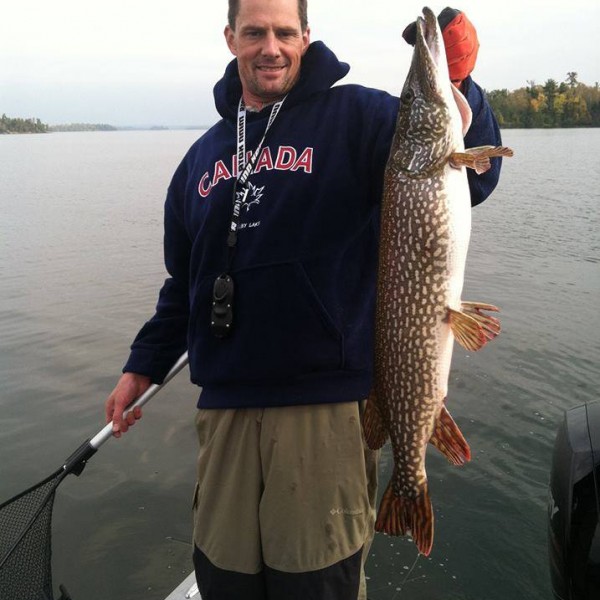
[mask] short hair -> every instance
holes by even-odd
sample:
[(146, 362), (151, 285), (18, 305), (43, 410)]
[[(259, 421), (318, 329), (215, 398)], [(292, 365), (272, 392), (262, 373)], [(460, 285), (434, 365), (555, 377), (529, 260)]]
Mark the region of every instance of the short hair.
[[(239, 10), (240, 0), (228, 0), (228, 21), (229, 27), (233, 30), (235, 30), (235, 23)], [(298, 0), (298, 12), (302, 31), (304, 32), (308, 29), (307, 6), (307, 0)]]

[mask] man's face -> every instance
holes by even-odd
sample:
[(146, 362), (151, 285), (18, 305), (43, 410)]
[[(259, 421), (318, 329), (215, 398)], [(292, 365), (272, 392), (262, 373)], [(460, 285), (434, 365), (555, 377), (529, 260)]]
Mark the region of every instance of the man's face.
[(310, 30), (302, 32), (298, 10), (298, 0), (241, 0), (236, 22), (235, 32), (228, 25), (225, 30), (225, 37), (230, 50), (236, 56), (246, 104), (259, 108), (266, 104), (279, 100), (288, 93), (299, 78), (301, 59), (310, 44)]

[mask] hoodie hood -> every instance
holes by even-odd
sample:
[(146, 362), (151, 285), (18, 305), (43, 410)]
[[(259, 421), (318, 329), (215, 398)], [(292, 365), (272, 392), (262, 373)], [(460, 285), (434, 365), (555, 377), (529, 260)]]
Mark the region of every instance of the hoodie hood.
[[(302, 60), (301, 65), (300, 78), (288, 95), (285, 105), (287, 107), (298, 103), (315, 93), (327, 90), (335, 83), (347, 75), (350, 69), (348, 63), (340, 62), (334, 53), (321, 41), (311, 43)], [(242, 85), (239, 76), (237, 58), (228, 64), (223, 77), (214, 87), (215, 105), (219, 113), (224, 119), (233, 120), (237, 117), (238, 104), (242, 93)]]

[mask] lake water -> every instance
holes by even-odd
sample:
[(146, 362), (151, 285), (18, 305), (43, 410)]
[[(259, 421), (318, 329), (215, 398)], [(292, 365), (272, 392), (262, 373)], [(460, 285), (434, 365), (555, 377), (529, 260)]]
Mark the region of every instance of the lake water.
[[(436, 538), (430, 558), (418, 558), (412, 542), (377, 535), (368, 567), (371, 600), (547, 600), (550, 596), (546, 549), (546, 497), (553, 440), (564, 409), (598, 399), (600, 345), (598, 307), (600, 296), (600, 130), (510, 130), (502, 134), (516, 155), (505, 163), (500, 186), (490, 199), (473, 211), (473, 231), (464, 299), (493, 302), (502, 308), (503, 334), (476, 356), (456, 347), (449, 398), (450, 409), (472, 447), (473, 462), (456, 469), (432, 452), (427, 459), (436, 519)], [(0, 136), (0, 502), (52, 473), (73, 450), (103, 427), (102, 405), (118, 376), (132, 338), (153, 309), (157, 290), (165, 276), (162, 264), (162, 205), (170, 176), (184, 153), (201, 131), (162, 131)], [(143, 421), (127, 436), (105, 444), (80, 477), (69, 476), (58, 490), (54, 512), (54, 580), (66, 584), (74, 600), (161, 600), (190, 570), (190, 515), (196, 448), (193, 420), (197, 393), (182, 374), (146, 407)], [(382, 461), (382, 488), (391, 473), (391, 456), (387, 451)]]

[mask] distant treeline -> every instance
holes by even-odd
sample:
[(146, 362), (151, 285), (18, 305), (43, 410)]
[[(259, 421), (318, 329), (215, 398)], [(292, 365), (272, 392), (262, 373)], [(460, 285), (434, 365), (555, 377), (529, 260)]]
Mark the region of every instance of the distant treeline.
[(48, 130), (48, 126), (40, 121), (40, 119), (34, 118), (25, 119), (21, 118), (11, 118), (4, 114), (3, 114), (0, 120), (0, 134), (17, 133), (46, 133)]
[[(486, 91), (488, 99), (501, 128), (560, 128), (583, 127), (600, 127), (600, 87), (597, 81), (594, 86), (589, 86), (578, 81), (576, 72), (568, 72), (565, 80), (560, 83), (553, 79), (549, 79), (542, 85), (527, 80), (527, 86), (511, 91), (506, 89)], [(36, 118), (25, 119), (19, 118), (10, 118), (3, 114), (0, 123), (0, 133), (31, 133), (93, 131), (116, 131), (116, 127), (106, 124), (97, 124), (77, 123), (48, 126)], [(152, 129), (168, 129), (165, 127), (157, 126)]]
[(52, 125), (47, 129), (51, 132), (71, 132), (94, 131), (115, 131), (118, 129), (112, 125), (104, 124), (71, 123), (71, 124)]
[(118, 129), (112, 125), (104, 124), (74, 123), (68, 124), (54, 125), (50, 126), (44, 123), (38, 118), (13, 118), (9, 117), (4, 113), (0, 120), (0, 134), (21, 133), (37, 133), (60, 132), (102, 131), (115, 131)]
[(487, 97), (501, 127), (506, 128), (545, 128), (600, 127), (600, 89), (597, 81), (593, 87), (578, 82), (576, 72), (569, 72), (564, 82), (558, 83), (553, 79), (548, 79), (542, 86), (532, 81), (528, 81), (527, 86), (510, 92), (506, 89), (487, 91)]

